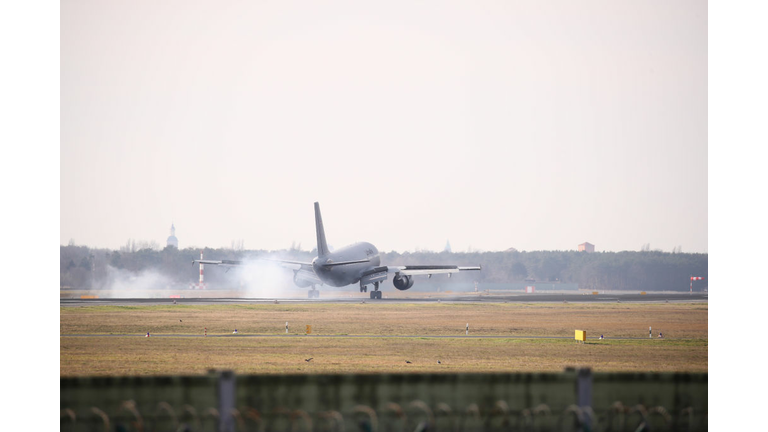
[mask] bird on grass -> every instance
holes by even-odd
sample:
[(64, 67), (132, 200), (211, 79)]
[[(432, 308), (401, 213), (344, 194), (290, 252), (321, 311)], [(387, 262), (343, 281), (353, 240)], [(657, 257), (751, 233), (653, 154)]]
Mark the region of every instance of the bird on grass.
[(413, 362), (406, 360), (407, 365), (408, 364), (411, 364)]
[(182, 322), (181, 318), (179, 321)]
[(439, 360), (437, 360), (437, 364), (441, 364), (441, 361)]
[(304, 362), (309, 362), (313, 360), (313, 358), (309, 358), (304, 360), (306, 361)]

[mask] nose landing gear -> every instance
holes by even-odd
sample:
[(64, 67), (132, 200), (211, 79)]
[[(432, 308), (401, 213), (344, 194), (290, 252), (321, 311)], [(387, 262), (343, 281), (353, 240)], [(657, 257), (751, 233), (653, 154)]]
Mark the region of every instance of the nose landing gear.
[(315, 289), (315, 287), (313, 284), (308, 292), (308, 298), (319, 298), (319, 290)]

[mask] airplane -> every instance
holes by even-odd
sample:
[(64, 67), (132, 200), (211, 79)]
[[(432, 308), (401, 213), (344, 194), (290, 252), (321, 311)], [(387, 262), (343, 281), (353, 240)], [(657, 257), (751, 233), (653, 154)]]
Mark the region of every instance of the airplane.
[[(368, 285), (374, 285), (370, 295), (370, 299), (382, 299), (382, 294), (378, 286), (392, 274), (393, 285), (400, 291), (410, 289), (414, 283), (413, 276), (420, 275), (446, 274), (450, 275), (463, 271), (480, 271), (482, 266), (462, 267), (451, 265), (381, 266), (378, 249), (372, 243), (360, 242), (330, 252), (326, 239), (319, 203), (315, 201), (314, 205), (317, 241), (317, 256), (311, 263), (286, 260), (264, 259), (264, 261), (271, 261), (294, 271), (294, 283), (301, 288), (310, 287), (307, 298), (319, 298), (319, 291), (314, 286), (326, 284), (337, 288), (359, 283), (360, 292), (367, 292)], [(236, 266), (243, 265), (243, 261), (231, 260), (194, 260), (193, 263), (227, 266)]]

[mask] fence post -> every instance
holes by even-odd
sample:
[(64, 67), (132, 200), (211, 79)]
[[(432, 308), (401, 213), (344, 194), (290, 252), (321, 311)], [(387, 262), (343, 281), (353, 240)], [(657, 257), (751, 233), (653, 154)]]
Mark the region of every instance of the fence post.
[(234, 432), (235, 428), (234, 419), (232, 415), (232, 411), (235, 407), (236, 400), (235, 375), (233, 371), (219, 371), (217, 386), (218, 394), (219, 428), (219, 432)]
[[(586, 407), (591, 409), (592, 403), (592, 392), (593, 378), (590, 368), (580, 368), (577, 373), (577, 404), (584, 413)], [(583, 418), (587, 430), (591, 430), (591, 415), (584, 415)]]

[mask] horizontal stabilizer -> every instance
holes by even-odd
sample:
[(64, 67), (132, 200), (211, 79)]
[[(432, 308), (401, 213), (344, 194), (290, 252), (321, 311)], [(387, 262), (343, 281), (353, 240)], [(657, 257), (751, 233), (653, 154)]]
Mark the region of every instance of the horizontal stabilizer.
[(324, 267), (332, 267), (336, 266), (353, 264), (370, 262), (370, 260), (369, 259), (365, 259), (363, 260), (348, 261), (338, 262), (331, 262), (323, 264), (321, 265)]

